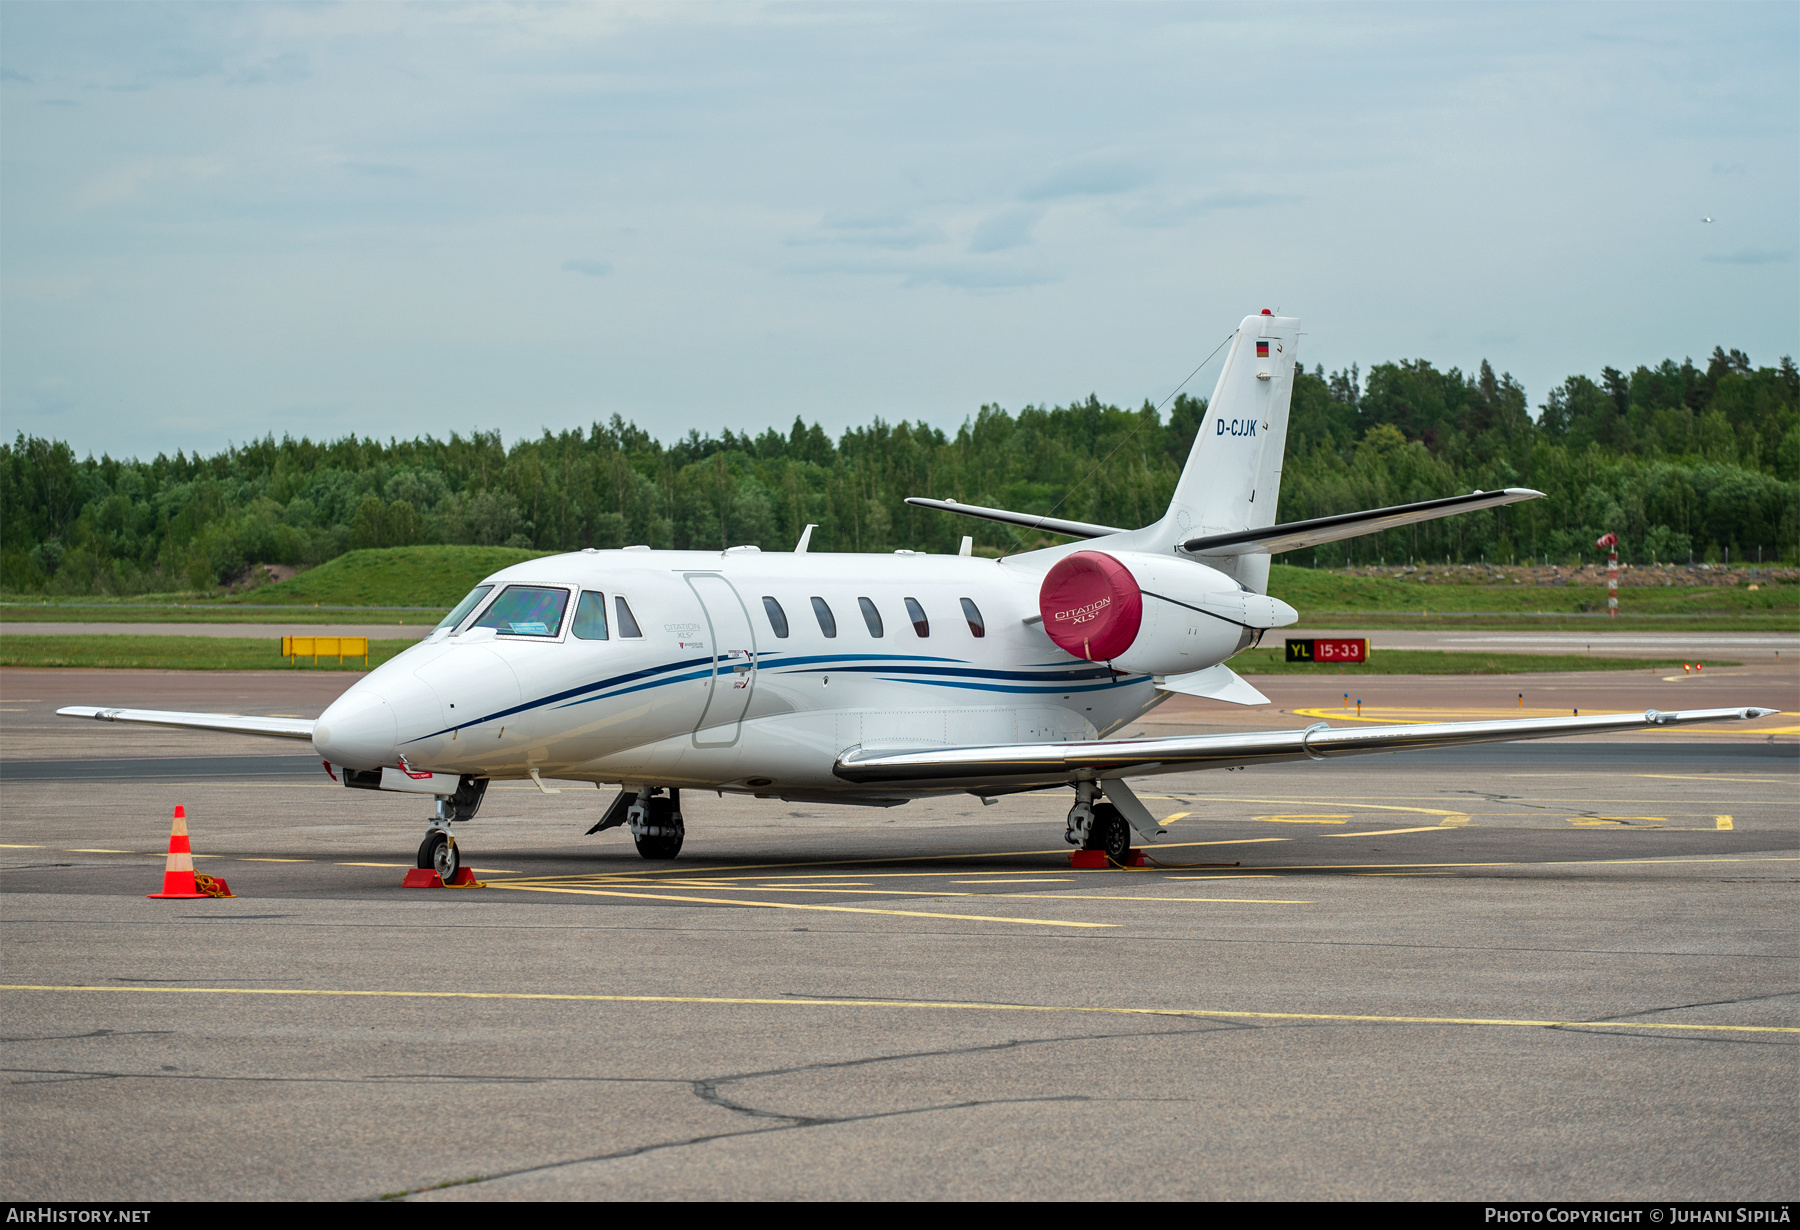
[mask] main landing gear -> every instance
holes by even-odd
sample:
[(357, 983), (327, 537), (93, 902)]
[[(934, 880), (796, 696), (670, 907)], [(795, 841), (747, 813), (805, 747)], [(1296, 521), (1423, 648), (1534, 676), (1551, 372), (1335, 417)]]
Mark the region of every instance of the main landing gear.
[(488, 778), (461, 777), (456, 794), (436, 799), (434, 815), (417, 853), (416, 864), (421, 869), (435, 870), (446, 885), (452, 882), (461, 866), (460, 852), (450, 828), (451, 822), (472, 820), (479, 809), (488, 784)]
[(671, 787), (666, 798), (656, 792), (660, 788), (648, 787), (639, 793), (628, 809), (625, 823), (631, 832), (638, 852), (643, 858), (661, 860), (676, 858), (684, 842), (685, 826), (680, 809), (679, 790)]
[(1082, 849), (1103, 851), (1115, 862), (1123, 864), (1130, 854), (1132, 833), (1129, 824), (1116, 806), (1100, 799), (1100, 789), (1094, 781), (1075, 782), (1077, 798), (1068, 815), (1065, 841)]

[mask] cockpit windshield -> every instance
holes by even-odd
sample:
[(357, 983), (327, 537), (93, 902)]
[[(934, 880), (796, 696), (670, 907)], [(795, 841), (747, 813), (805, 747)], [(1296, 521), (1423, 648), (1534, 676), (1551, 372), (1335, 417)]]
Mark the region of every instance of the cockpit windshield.
[(478, 628), (489, 627), (504, 635), (540, 637), (557, 637), (569, 599), (569, 590), (558, 587), (524, 586), (508, 586), (473, 626)]
[(433, 631), (456, 627), (492, 590), (494, 586), (485, 584), (478, 586), (453, 608), (436, 627)]

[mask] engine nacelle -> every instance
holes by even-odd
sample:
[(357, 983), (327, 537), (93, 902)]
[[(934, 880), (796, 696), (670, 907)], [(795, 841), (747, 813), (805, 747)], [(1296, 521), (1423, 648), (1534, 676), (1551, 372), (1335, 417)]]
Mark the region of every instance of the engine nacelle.
[(1207, 668), (1256, 643), (1266, 629), (1295, 624), (1299, 613), (1282, 601), (1247, 591), (1223, 574), (1193, 560), (1134, 552), (1080, 551), (1065, 557), (1049, 569), (1039, 590), (1043, 628), (1057, 646), (1078, 657), (1105, 662), (1132, 673), (1171, 675)]

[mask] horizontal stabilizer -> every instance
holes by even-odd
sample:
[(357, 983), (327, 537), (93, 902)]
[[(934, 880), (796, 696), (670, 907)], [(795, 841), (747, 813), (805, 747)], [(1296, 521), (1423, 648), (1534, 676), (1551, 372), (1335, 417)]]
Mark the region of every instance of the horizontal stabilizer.
[(1182, 550), (1194, 555), (1228, 555), (1275, 554), (1355, 537), (1438, 518), (1543, 497), (1543, 493), (1529, 489), (1512, 488), (1494, 492), (1481, 492), (1410, 504), (1194, 538), (1181, 544)]
[(1207, 698), (1240, 705), (1266, 705), (1272, 702), (1245, 680), (1222, 663), (1203, 670), (1165, 677), (1157, 681), (1155, 685), (1158, 690)]
[(1003, 523), (1038, 529), (1061, 535), (1082, 538), (1097, 538), (1128, 532), (1120, 528), (965, 504), (952, 500), (939, 500), (908, 496), (904, 502), (914, 506), (962, 514)]
[(857, 783), (931, 784), (961, 789), (1061, 784), (1076, 780), (1270, 764), (1471, 744), (1633, 731), (1658, 726), (1760, 718), (1780, 711), (1762, 708), (1732, 708), (1443, 723), (1396, 724), (1333, 728), (1323, 722), (1302, 730), (1105, 741), (1082, 741), (890, 752), (858, 750), (841, 757), (833, 771), (840, 779)]
[(83, 706), (71, 706), (57, 709), (58, 716), (88, 718), (104, 721), (163, 726), (267, 737), (311, 740), (315, 720), (168, 711), (159, 711)]

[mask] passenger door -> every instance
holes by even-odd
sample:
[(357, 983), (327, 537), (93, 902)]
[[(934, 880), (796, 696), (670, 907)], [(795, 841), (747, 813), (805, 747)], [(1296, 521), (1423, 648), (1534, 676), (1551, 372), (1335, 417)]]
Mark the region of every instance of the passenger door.
[(737, 743), (742, 719), (754, 691), (756, 667), (756, 650), (753, 627), (747, 610), (737, 592), (724, 577), (713, 573), (687, 574), (685, 578), (704, 609), (709, 627), (709, 651), (713, 657), (713, 670), (707, 703), (696, 725), (693, 738), (696, 747), (725, 747)]

